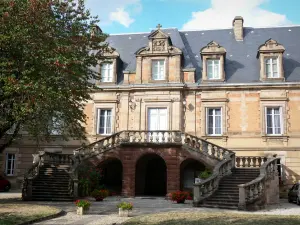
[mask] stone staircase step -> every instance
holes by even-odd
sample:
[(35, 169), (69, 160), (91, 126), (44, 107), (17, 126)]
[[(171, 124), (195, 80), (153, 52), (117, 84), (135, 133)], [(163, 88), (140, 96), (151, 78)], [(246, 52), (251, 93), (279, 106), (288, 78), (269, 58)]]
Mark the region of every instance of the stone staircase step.
[(204, 204), (200, 205), (200, 207), (213, 208), (229, 209), (237, 210), (238, 208), (238, 206), (234, 206), (220, 205), (213, 205), (207, 204)]

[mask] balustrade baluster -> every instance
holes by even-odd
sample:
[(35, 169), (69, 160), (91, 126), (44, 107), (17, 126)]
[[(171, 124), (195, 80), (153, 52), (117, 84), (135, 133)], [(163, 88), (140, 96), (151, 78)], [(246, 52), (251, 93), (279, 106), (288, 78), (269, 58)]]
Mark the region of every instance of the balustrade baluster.
[(211, 145), (211, 155), (215, 157), (215, 146)]
[(246, 158), (244, 156), (242, 159), (242, 167), (246, 167)]
[(217, 158), (221, 159), (221, 154), (220, 150), (221, 152), (220, 148), (215, 146), (215, 148), (217, 152)]
[(241, 158), (240, 157), (236, 157), (236, 167), (240, 167), (241, 165), (240, 164)]

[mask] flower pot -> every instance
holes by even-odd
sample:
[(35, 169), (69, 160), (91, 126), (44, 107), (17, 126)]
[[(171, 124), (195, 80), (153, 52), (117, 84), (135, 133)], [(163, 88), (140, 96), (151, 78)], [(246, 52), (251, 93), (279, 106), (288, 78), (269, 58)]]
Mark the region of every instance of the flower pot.
[(103, 201), (104, 198), (95, 198), (96, 201)]
[(129, 215), (129, 211), (131, 210), (127, 210), (125, 209), (119, 208), (119, 216), (122, 217), (128, 217)]
[(77, 215), (84, 215), (84, 211), (83, 207), (77, 207)]
[(181, 200), (177, 200), (177, 203), (180, 204), (184, 204), (185, 200), (185, 199)]

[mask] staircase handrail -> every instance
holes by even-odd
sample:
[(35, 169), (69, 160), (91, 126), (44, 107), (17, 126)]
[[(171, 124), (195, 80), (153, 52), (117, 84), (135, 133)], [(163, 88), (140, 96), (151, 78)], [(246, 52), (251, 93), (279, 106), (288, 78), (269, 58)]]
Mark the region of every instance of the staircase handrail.
[(259, 176), (255, 179), (247, 183), (238, 185), (239, 189), (239, 208), (243, 210), (246, 206), (246, 205), (255, 201), (263, 196), (265, 191), (265, 181), (270, 178), (274, 177), (277, 173), (277, 168), (276, 166), (278, 158), (272, 157), (267, 160), (260, 168), (260, 172)]
[(184, 144), (196, 150), (197, 151), (203, 152), (207, 154), (212, 157), (219, 159), (220, 160), (224, 160), (222, 159), (226, 157), (225, 156), (234, 153), (232, 154), (236, 154), (234, 152), (225, 148), (198, 137), (197, 136), (186, 133), (181, 133), (183, 134), (185, 138), (183, 139), (184, 141), (183, 145)]
[(202, 203), (203, 201), (209, 197), (218, 189), (221, 178), (230, 174), (231, 174), (231, 169), (235, 167), (235, 153), (231, 151), (215, 166), (215, 167), (211, 176), (208, 178), (204, 180), (199, 183), (195, 183), (194, 186), (194, 205), (198, 205)]

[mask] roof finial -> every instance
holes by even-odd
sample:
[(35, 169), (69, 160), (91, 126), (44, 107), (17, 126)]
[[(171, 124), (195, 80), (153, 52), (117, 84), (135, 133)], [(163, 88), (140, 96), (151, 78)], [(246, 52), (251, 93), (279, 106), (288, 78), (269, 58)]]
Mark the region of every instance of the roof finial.
[(155, 27), (158, 29), (160, 29), (162, 26), (163, 25), (159, 24)]

